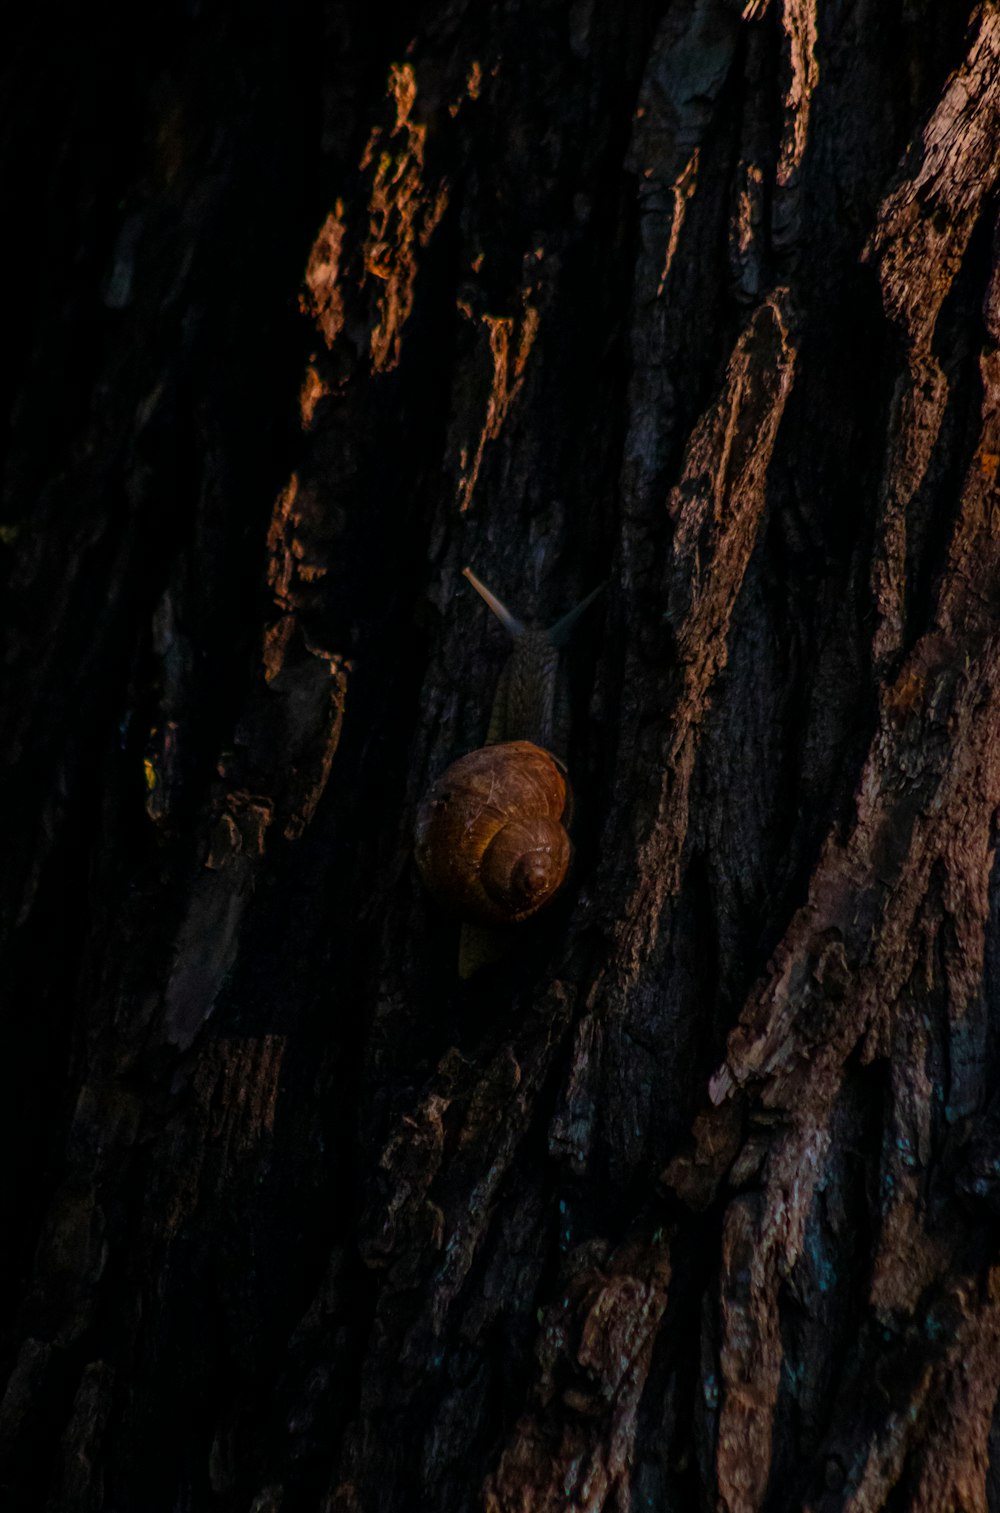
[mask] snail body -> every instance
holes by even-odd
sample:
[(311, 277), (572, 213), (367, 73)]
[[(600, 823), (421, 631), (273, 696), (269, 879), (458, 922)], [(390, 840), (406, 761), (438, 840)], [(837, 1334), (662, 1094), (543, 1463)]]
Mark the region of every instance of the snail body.
[(434, 783), (418, 807), (415, 856), (423, 880), (440, 903), (463, 922), (458, 971), (464, 977), (503, 954), (507, 929), (532, 917), (556, 895), (569, 874), (572, 849), (567, 829), (572, 800), (563, 759), (568, 739), (569, 703), (560, 662), (560, 649), (574, 622), (601, 590), (597, 590), (549, 630), (524, 625), (466, 568), (465, 575), (508, 630), (514, 643), (496, 688), (486, 745), (458, 758)]

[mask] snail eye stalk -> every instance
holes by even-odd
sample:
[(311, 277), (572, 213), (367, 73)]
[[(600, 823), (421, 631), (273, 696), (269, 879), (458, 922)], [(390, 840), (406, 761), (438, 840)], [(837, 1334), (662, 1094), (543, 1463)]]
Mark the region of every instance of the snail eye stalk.
[(511, 614), (503, 604), (476, 576), (467, 565), (463, 570), (464, 575), (504, 626), (513, 639), (517, 640), (524, 634), (526, 628), (523, 623)]

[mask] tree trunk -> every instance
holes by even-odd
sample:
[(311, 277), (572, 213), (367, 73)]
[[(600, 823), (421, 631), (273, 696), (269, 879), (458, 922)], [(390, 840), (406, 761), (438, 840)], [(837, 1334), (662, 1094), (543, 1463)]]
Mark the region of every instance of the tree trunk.
[[(1000, 6), (866, 0), (537, 0), (500, 6), (433, 0), (419, 8), (189, 5), (161, 15), (22, 20), (7, 49), (3, 149), (9, 208), (8, 439), (0, 550), (5, 578), (4, 1161), (2, 1505), (6, 1509), (353, 1513), (758, 1510), (1000, 1510), (1000, 911), (993, 856), (1000, 801), (1000, 234)], [(570, 646), (575, 865), (569, 886), (499, 963), (459, 981), (456, 929), (423, 890), (411, 857), (416, 804), (449, 760), (483, 743), (505, 638), (460, 574), (468, 562), (518, 614), (549, 624), (606, 577)]]

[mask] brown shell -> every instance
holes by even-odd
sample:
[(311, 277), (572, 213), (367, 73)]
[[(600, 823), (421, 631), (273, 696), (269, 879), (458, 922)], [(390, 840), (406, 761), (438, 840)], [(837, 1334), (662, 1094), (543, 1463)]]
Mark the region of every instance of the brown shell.
[(571, 845), (563, 823), (569, 796), (564, 772), (550, 753), (528, 741), (515, 741), (480, 748), (456, 760), (432, 786), (418, 808), (415, 856), (425, 882), (441, 903), (465, 920), (486, 924), (511, 924), (527, 918), (547, 903), (563, 883), (570, 867)]

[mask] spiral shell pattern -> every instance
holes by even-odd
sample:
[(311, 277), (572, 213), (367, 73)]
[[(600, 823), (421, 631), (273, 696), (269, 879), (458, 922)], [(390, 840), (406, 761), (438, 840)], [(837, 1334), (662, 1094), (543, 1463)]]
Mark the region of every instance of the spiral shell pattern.
[(554, 896), (568, 875), (572, 847), (564, 824), (569, 798), (567, 781), (560, 765), (549, 752), (529, 741), (513, 741), (479, 748), (456, 760), (435, 782), (418, 807), (415, 857), (423, 879), (440, 902), (461, 919), (482, 924), (514, 924), (532, 916)]

